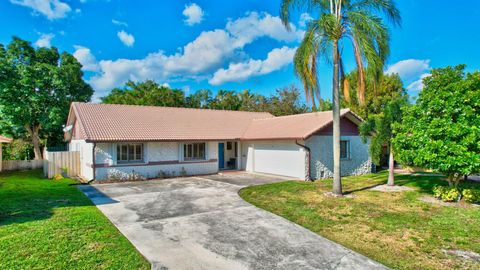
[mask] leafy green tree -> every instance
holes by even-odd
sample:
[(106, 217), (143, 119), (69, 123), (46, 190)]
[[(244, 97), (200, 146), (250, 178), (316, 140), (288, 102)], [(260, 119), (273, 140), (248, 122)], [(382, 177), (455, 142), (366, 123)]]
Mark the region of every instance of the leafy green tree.
[(365, 95), (366, 105), (361, 105), (357, 96), (353, 93), (357, 92), (358, 83), (357, 76), (358, 72), (355, 70), (345, 76), (345, 82), (349, 82), (347, 86), (343, 85), (343, 92), (341, 97), (342, 107), (346, 107), (351, 109), (360, 116), (366, 120), (370, 114), (380, 114), (389, 102), (394, 99), (401, 98), (406, 95), (406, 93), (401, 79), (398, 74), (382, 74), (379, 78), (375, 78), (367, 71), (364, 72), (367, 74), (365, 88)]
[(226, 110), (239, 110), (240, 106), (241, 106), (241, 102), (239, 97), (235, 91), (223, 90), (219, 90), (216, 95), (214, 99), (212, 99), (209, 105), (209, 108), (213, 109)]
[(68, 114), (70, 103), (74, 101), (89, 101), (93, 93), (92, 89), (82, 78), (81, 64), (69, 53), (64, 52), (60, 55), (55, 47), (34, 49), (30, 43), (15, 36), (6, 48), (0, 43), (0, 110), (1, 118), (13, 128), (19, 134), (23, 133), (18, 130), (23, 129), (26, 138), (30, 139), (33, 144), (35, 159), (42, 159), (41, 145), (43, 140), (59, 141), (63, 137), (62, 126), (65, 122)]
[(144, 82), (127, 82), (123, 88), (115, 88), (106, 96), (101, 98), (103, 103), (116, 104), (146, 105), (197, 108), (244, 111), (269, 112), (277, 116), (303, 113), (308, 111), (308, 107), (303, 103), (299, 89), (294, 86), (285, 87), (276, 90), (275, 94), (268, 97), (260, 94), (256, 94), (248, 90), (244, 90), (238, 93), (230, 90), (219, 90), (215, 96), (212, 96), (211, 90), (203, 89), (192, 94), (185, 96), (181, 90), (167, 88), (159, 85), (153, 81), (149, 80)]
[(171, 89), (167, 87), (159, 85), (159, 84), (152, 80), (148, 80), (143, 82), (138, 82), (128, 81), (123, 88), (115, 88), (106, 96), (101, 98), (102, 103), (109, 104), (120, 104), (143, 105), (159, 106), (180, 107), (185, 107), (185, 100), (184, 91), (177, 89)]
[(2, 144), (3, 152), (2, 154), (3, 160), (29, 160), (33, 158), (34, 157), (34, 153), (32, 144), (21, 139), (15, 139), (10, 143), (6, 143)]
[(386, 146), (389, 154), (389, 169), (388, 186), (394, 186), (394, 149), (392, 146), (392, 141), (394, 137), (393, 126), (397, 123), (401, 122), (402, 118), (402, 113), (401, 108), (407, 104), (408, 97), (405, 95), (395, 99), (392, 99), (384, 105), (383, 109), (380, 113), (374, 114), (370, 114), (364, 123), (360, 127), (360, 133), (364, 142), (365, 142), (370, 138), (369, 152), (373, 162), (378, 165), (380, 165), (384, 146)]
[(268, 102), (268, 106), (267, 111), (271, 113), (276, 116), (280, 116), (298, 114), (307, 112), (308, 110), (307, 106), (301, 102), (300, 98), (301, 94), (297, 87), (291, 86), (282, 88), (276, 90), (276, 94), (271, 96)]
[(212, 97), (211, 91), (206, 89), (201, 89), (203, 90), (199, 90), (193, 94), (190, 95), (186, 97), (185, 105), (189, 108), (208, 108), (210, 102), (211, 102), (212, 98), (211, 95)]
[(403, 121), (395, 127), (394, 147), (397, 151), (397, 156), (402, 163), (433, 169), (446, 175), (450, 186), (457, 186), (463, 175), (468, 175), (480, 171), (480, 72), (464, 74), (465, 65), (438, 69), (434, 69), (431, 76), (423, 79), (424, 87), (414, 105), (406, 107), (403, 113)]
[[(318, 58), (332, 59), (333, 65), (333, 141), (334, 171), (333, 194), (342, 195), (340, 168), (340, 83), (342, 79), (343, 70), (341, 48), (353, 48), (353, 54), (356, 61), (358, 76), (358, 96), (360, 105), (365, 105), (365, 77), (364, 70), (368, 70), (377, 76), (383, 72), (385, 61), (389, 54), (389, 30), (385, 24), (383, 18), (388, 18), (394, 25), (399, 25), (401, 20), (400, 13), (393, 0), (311, 0), (307, 1), (301, 0), (282, 0), (280, 16), (285, 26), (290, 29), (290, 11), (295, 8), (300, 9), (305, 8), (318, 14), (318, 18), (309, 23), (303, 39), (294, 56), (294, 68), (295, 72), (302, 82), (308, 99), (313, 100), (318, 96), (319, 90), (317, 67)], [(344, 46), (345, 42), (350, 43), (348, 47)]]

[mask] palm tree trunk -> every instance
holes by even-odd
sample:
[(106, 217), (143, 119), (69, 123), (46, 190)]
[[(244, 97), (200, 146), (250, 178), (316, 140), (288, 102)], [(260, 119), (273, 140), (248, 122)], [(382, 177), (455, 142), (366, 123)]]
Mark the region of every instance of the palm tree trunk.
[(390, 147), (389, 160), (389, 173), (387, 185), (390, 186), (394, 186), (394, 155), (392, 147)]
[(339, 94), (340, 96), (339, 85), (339, 60), (338, 41), (334, 41), (333, 48), (334, 71), (333, 78), (333, 137), (333, 165), (333, 193), (336, 195), (342, 195), (341, 173), (340, 156), (340, 101)]

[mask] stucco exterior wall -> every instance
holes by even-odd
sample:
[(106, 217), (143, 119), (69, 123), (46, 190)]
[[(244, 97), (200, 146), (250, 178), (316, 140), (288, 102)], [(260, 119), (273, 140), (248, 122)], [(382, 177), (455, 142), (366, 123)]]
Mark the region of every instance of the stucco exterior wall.
[(155, 178), (163, 175), (174, 176), (179, 176), (184, 169), (187, 175), (209, 174), (218, 172), (218, 142), (206, 142), (206, 159), (201, 161), (195, 161), (185, 162), (183, 159), (183, 143), (177, 142), (149, 142), (144, 144), (143, 162), (139, 164), (117, 164), (116, 159), (117, 143), (97, 143), (95, 151), (95, 157), (96, 163), (95, 176), (96, 180), (104, 180), (114, 178), (127, 178), (131, 175), (138, 174), (146, 178)]
[(94, 144), (85, 142), (85, 140), (72, 140), (69, 145), (70, 152), (71, 151), (79, 151), (80, 153), (80, 163), (81, 167), (80, 171), (81, 177), (82, 177), (87, 180), (92, 180), (94, 176), (93, 175), (93, 145)]
[[(306, 145), (311, 149), (310, 175), (311, 179), (333, 178), (333, 143), (332, 136), (321, 136), (317, 135), (309, 138), (305, 141)], [(350, 141), (350, 158), (341, 160), (341, 176), (354, 175), (358, 175), (370, 173), (372, 169), (372, 164), (368, 149), (368, 143), (364, 144), (359, 136), (353, 135), (355, 136), (342, 136), (340, 140), (346, 140)]]

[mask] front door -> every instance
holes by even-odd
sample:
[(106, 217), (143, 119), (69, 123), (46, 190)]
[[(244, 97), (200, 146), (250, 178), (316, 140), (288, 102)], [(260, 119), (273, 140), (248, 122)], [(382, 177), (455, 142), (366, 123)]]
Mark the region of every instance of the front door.
[(224, 143), (219, 143), (218, 146), (219, 168), (220, 169), (224, 169)]

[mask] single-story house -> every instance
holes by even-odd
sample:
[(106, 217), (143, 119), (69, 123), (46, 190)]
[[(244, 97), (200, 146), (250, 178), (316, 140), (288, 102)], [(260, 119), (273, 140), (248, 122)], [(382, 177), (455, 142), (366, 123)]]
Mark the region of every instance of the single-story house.
[[(300, 179), (316, 179), (332, 177), (333, 173), (332, 142), (332, 111), (319, 112), (279, 117), (275, 117), (269, 113), (145, 106), (78, 103), (72, 103), (65, 131), (65, 137), (71, 151), (79, 151), (81, 160), (81, 176), (87, 180), (126, 179), (138, 177), (149, 178), (168, 176), (213, 174), (223, 170), (241, 170), (287, 176)], [(358, 126), (363, 120), (348, 109), (342, 109), (341, 114), (341, 175), (357, 175), (371, 172), (372, 166), (368, 150), (368, 143), (364, 144), (359, 136)]]

